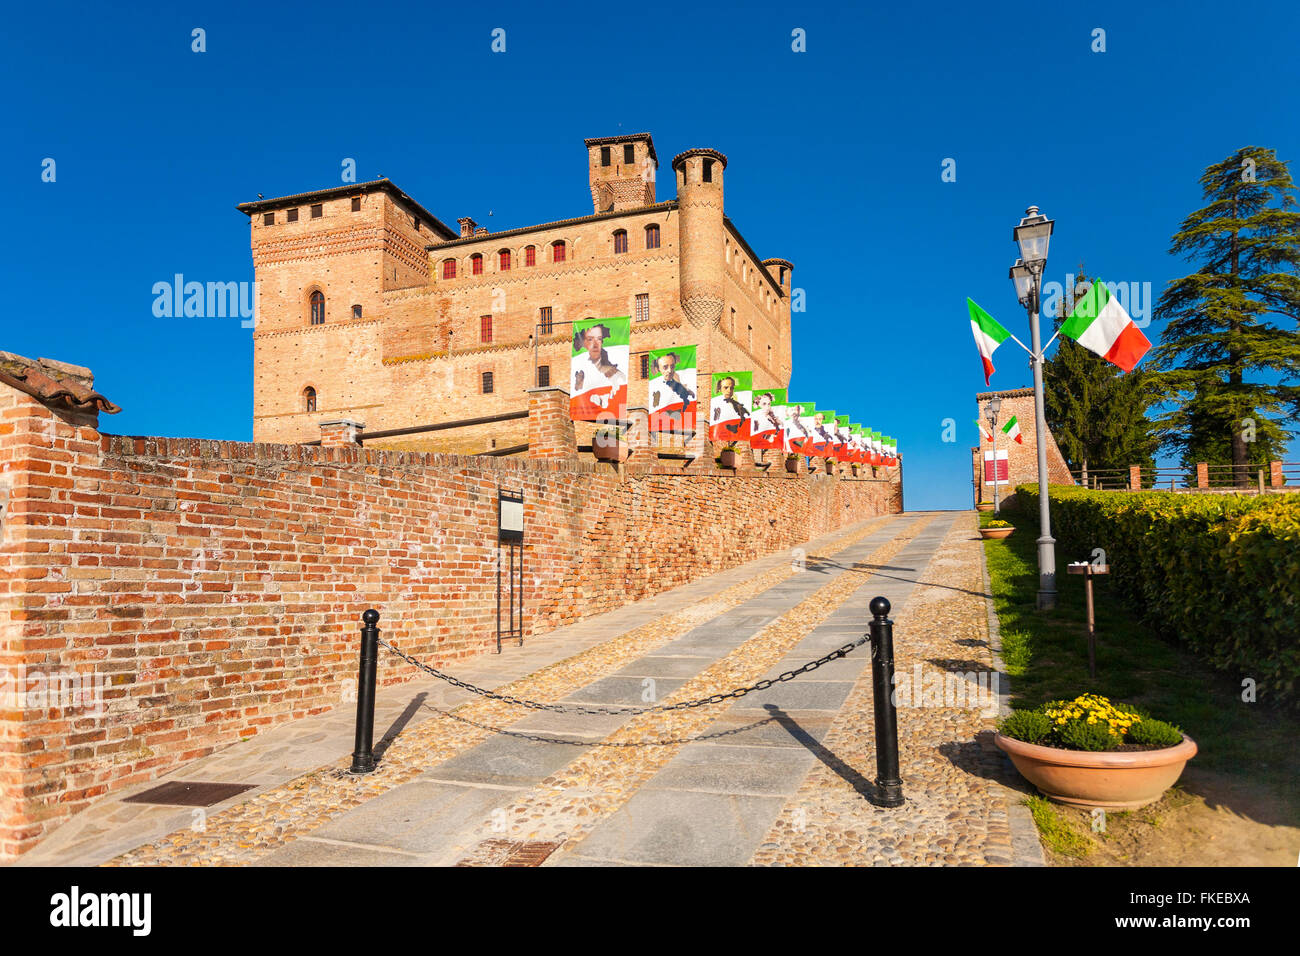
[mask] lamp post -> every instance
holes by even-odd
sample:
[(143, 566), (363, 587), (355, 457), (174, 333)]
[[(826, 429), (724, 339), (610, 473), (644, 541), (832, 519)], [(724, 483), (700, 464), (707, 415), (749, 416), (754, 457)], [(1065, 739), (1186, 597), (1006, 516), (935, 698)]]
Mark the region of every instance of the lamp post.
[(994, 514), (1000, 514), (1000, 498), (998, 480), (997, 431), (996, 425), (1001, 403), (1000, 397), (993, 396), (986, 407), (986, 417), (989, 422), (993, 448), (993, 476)]
[(1042, 367), (1043, 359), (1040, 330), (1040, 288), (1054, 222), (1039, 213), (1038, 207), (1031, 205), (1013, 231), (1013, 238), (1018, 245), (1021, 255), (1009, 272), (1020, 302), (1027, 310), (1030, 324), (1035, 403), (1035, 431), (1037, 444), (1040, 514), (1040, 535), (1037, 540), (1040, 584), (1037, 596), (1037, 608), (1050, 611), (1056, 605), (1056, 578), (1054, 540), (1051, 535)]

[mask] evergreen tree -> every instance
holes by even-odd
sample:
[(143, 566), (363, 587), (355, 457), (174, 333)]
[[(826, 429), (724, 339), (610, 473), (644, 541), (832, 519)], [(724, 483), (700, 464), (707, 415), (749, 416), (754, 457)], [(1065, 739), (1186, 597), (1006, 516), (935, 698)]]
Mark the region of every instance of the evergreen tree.
[(1273, 150), (1249, 145), (1206, 170), (1200, 180), (1207, 205), (1186, 218), (1172, 241), (1171, 251), (1199, 264), (1198, 272), (1170, 282), (1156, 307), (1156, 316), (1167, 321), (1160, 345), (1153, 351), (1152, 373), (1164, 401), (1172, 406), (1158, 421), (1165, 444), (1181, 451), (1184, 461), (1231, 461), (1236, 484), (1249, 484), (1251, 465), (1278, 453), (1289, 433), (1279, 421), (1283, 414), (1300, 415), (1300, 388), (1292, 384), (1300, 367), (1300, 335), (1293, 327), (1300, 319), (1300, 214), (1293, 210), (1295, 188), (1286, 163), (1277, 159)]
[[(1134, 464), (1153, 470), (1158, 442), (1146, 413), (1155, 395), (1147, 374), (1137, 369), (1127, 375), (1111, 363), (1068, 338), (1058, 337), (1056, 353), (1044, 363), (1044, 415), (1062, 454), (1073, 471), (1087, 467), (1089, 472), (1124, 471)], [(1058, 328), (1074, 304), (1074, 290), (1067, 290), (1056, 311), (1055, 323)], [(1080, 273), (1079, 284), (1092, 282)]]

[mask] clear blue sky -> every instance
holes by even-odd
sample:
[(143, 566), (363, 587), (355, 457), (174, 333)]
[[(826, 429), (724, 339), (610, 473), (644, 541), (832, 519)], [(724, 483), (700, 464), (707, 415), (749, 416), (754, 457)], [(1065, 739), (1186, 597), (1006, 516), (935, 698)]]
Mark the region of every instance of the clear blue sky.
[[(793, 397), (838, 410), (895, 436), (905, 454), (909, 508), (968, 507), (975, 392), (985, 389), (963, 302), (969, 294), (1023, 339), (1028, 327), (1005, 273), (1015, 255), (1010, 230), (1030, 202), (1057, 220), (1047, 278), (1060, 281), (1080, 263), (1107, 280), (1150, 282), (1156, 295), (1187, 267), (1167, 254), (1170, 236), (1200, 201), (1198, 174), (1244, 144), (1274, 147), (1300, 177), (1300, 89), (1295, 70), (1300, 3), (1255, 1), (1236, 10), (1209, 3), (894, 3), (870, 10), (788, 3), (604, 5), (597, 16), (584, 4), (303, 5), (301, 14), (277, 4), (180, 4), (129, 12), (99, 4), (24, 4), (8, 12), (4, 41), (7, 228), (2, 232), (9, 293), (0, 349), (86, 364), (124, 412), (101, 423), (114, 433), (251, 438), (251, 333), (235, 319), (155, 319), (151, 286), (178, 273), (199, 282), (252, 280), (248, 224), (234, 203), (339, 184), (342, 158), (356, 158), (358, 179), (388, 176), (446, 222), (470, 214), (495, 230), (582, 214), (590, 208), (582, 138), (648, 129), (663, 161), (684, 148), (710, 145), (728, 154), (726, 211), (760, 255), (790, 258), (809, 308), (795, 317)], [(994, 388), (1028, 385), (1030, 372), (1011, 344), (998, 351)], [(206, 29), (207, 53), (191, 53), (192, 28)], [(491, 30), (505, 28), (507, 53), (491, 53)], [(806, 30), (807, 53), (791, 52), (792, 29)], [(43, 158), (56, 159), (57, 182), (41, 182)], [(958, 442), (941, 441), (944, 418), (957, 421)], [(943, 159), (956, 159), (956, 183), (941, 182)], [(1106, 53), (1091, 52), (1093, 29), (1106, 30)]]

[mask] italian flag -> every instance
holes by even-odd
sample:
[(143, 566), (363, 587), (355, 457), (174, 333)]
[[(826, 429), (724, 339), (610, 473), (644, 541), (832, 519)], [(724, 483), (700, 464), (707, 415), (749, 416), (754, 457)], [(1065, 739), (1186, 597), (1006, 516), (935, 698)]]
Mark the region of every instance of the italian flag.
[(1150, 343), (1134, 323), (1124, 308), (1103, 283), (1094, 282), (1088, 292), (1082, 297), (1061, 327), (1060, 334), (1067, 336), (1127, 372), (1131, 371), (1150, 348)]
[(1016, 416), (1012, 416), (1010, 420), (1001, 428), (1002, 432), (1019, 443), (1023, 444), (1021, 430)]
[(992, 441), (993, 436), (992, 434), (979, 419), (973, 420), (979, 429), (984, 440), (988, 441)]
[(983, 363), (987, 386), (995, 369), (992, 362), (992, 354), (1011, 334), (990, 315), (968, 297), (967, 301), (973, 335)]

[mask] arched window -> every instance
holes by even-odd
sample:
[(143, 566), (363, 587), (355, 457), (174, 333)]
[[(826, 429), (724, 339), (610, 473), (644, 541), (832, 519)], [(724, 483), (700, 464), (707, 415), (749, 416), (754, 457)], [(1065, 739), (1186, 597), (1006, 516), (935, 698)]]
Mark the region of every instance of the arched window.
[(651, 224), (645, 227), (645, 249), (656, 249), (660, 247), (660, 230), (658, 224)]
[(354, 304), (352, 307), (352, 314), (354, 319), (361, 319), (363, 312), (362, 306), (359, 304)]
[(473, 275), (481, 275), (483, 272), (483, 256), (477, 253), (471, 256), (471, 270)]
[(615, 254), (627, 253), (627, 234), (626, 230), (619, 229), (613, 233), (613, 250)]
[(499, 271), (509, 271), (511, 268), (511, 252), (507, 249), (503, 249), (498, 251), (499, 267)]
[(566, 261), (566, 244), (564, 240), (558, 240), (552, 243), (552, 261), (558, 263)]
[(306, 412), (315, 412), (317, 405), (317, 397), (315, 389), (309, 386), (304, 389), (303, 395), (305, 402), (305, 408)]
[(456, 276), (456, 259), (449, 258), (443, 261), (442, 275), (443, 279), (454, 279)]
[(529, 245), (524, 249), (525, 259), (524, 263), (526, 267), (531, 267), (536, 265), (536, 249), (534, 245)]
[(324, 324), (325, 320), (325, 297), (321, 291), (317, 290), (310, 295), (310, 324), (315, 325)]

